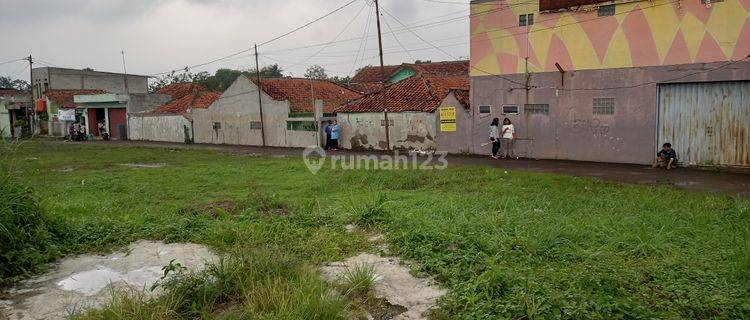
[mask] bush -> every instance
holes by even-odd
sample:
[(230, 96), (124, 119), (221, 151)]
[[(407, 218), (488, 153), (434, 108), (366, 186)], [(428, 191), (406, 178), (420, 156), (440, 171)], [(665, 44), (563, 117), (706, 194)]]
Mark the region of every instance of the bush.
[(30, 189), (19, 184), (5, 172), (0, 172), (0, 286), (7, 285), (19, 279), (39, 271), (40, 267), (57, 256), (58, 251), (53, 242), (53, 234), (50, 230), (51, 221), (33, 197)]

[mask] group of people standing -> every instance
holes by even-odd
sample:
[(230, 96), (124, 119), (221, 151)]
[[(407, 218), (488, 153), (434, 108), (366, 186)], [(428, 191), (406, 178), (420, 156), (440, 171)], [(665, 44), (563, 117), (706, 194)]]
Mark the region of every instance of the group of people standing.
[(326, 138), (325, 150), (339, 150), (339, 140), (341, 131), (341, 127), (336, 120), (329, 120), (325, 128)]
[[(84, 141), (92, 139), (88, 135), (84, 125), (77, 123), (72, 123), (68, 129), (68, 141)], [(99, 135), (103, 140), (108, 141), (110, 140), (110, 137), (104, 122), (99, 122), (97, 128)]]
[(516, 135), (515, 128), (510, 119), (505, 118), (501, 127), (499, 118), (494, 118), (490, 126), (490, 139), (492, 146), (492, 159), (509, 158), (513, 159), (514, 155), (513, 152), (514, 142)]

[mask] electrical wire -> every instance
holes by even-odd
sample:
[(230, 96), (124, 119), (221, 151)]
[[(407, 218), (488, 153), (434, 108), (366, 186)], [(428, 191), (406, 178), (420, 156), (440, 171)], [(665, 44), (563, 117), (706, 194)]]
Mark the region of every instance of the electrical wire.
[(403, 50), (405, 50), (410, 59), (410, 61), (415, 61), (414, 57), (413, 56), (409, 50), (404, 46), (393, 31), (390, 25), (385, 17), (382, 18), (384, 19), (382, 19), (385, 23), (387, 27), (393, 36), (394, 39)]
[[(356, 2), (357, 0), (352, 0), (347, 3), (324, 15), (314, 20), (292, 30), (281, 35), (264, 42), (258, 45), (259, 47), (276, 41), (292, 34), (307, 27), (328, 17)], [(251, 51), (254, 48), (249, 48), (225, 56), (202, 63), (190, 66), (184, 67), (185, 73), (191, 69), (197, 68), (219, 62)], [(155, 73), (149, 74), (152, 76), (156, 76), (168, 74), (177, 72), (177, 68), (171, 70), (162, 72)]]

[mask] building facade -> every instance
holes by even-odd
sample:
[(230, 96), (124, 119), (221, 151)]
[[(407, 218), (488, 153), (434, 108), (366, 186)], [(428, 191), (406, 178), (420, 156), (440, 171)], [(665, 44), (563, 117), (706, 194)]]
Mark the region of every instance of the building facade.
[(334, 107), (347, 101), (359, 97), (358, 93), (325, 80), (317, 80), (290, 78), (261, 79), (260, 83), (262, 104), (259, 100), (256, 80), (241, 76), (207, 109), (198, 109), (193, 111), (194, 138), (196, 143), (241, 145), (285, 147), (298, 147), (321, 146), (325, 141), (323, 130), (323, 122), (334, 119)]
[(437, 150), (439, 145), (437, 138), (441, 120), (438, 110), (451, 90), (456, 89), (468, 90), (469, 79), (466, 75), (458, 76), (416, 75), (387, 86), (384, 90), (372, 93), (337, 108), (337, 117), (342, 129), (340, 145), (345, 149), (386, 150)]
[(592, 0), (548, 1), (503, 0), (499, 1), (474, 0), (471, 6), (471, 95), (477, 135), (471, 142), (472, 153), (489, 153), (488, 147), (480, 146), (487, 139), (483, 133), (494, 117), (511, 119), (517, 127), (516, 154), (536, 158), (646, 164), (651, 162), (659, 146), (665, 142), (672, 142), (683, 164), (693, 165), (749, 167), (750, 161), (750, 106), (747, 102), (750, 84), (750, 0), (705, 1), (701, 0), (605, 1)]
[(32, 101), (28, 91), (23, 91), (12, 89), (0, 88), (0, 137), (5, 138), (21, 136), (18, 126), (15, 125), (18, 119), (28, 122), (27, 111), (30, 109)]

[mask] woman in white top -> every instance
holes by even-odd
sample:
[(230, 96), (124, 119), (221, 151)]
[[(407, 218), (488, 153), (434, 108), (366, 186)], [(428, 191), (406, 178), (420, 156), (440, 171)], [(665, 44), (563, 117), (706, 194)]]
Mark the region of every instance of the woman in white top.
[(510, 119), (504, 118), (501, 134), (502, 147), (503, 153), (502, 157), (505, 158), (506, 156), (512, 158), (514, 157), (513, 152), (514, 140), (516, 136), (515, 132), (515, 128)]
[(490, 136), (490, 140), (492, 144), (492, 158), (499, 159), (499, 155), (498, 155), (501, 146), (499, 128), (499, 118), (494, 118), (490, 126), (490, 130), (489, 134)]

